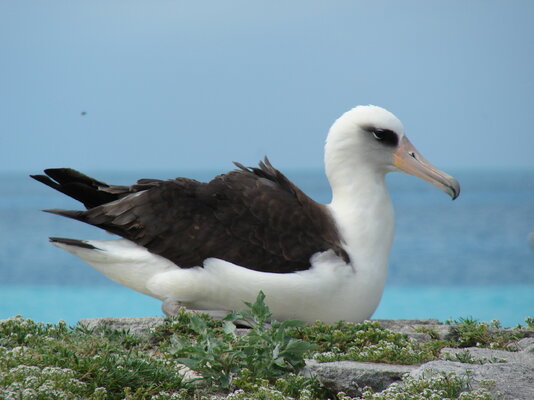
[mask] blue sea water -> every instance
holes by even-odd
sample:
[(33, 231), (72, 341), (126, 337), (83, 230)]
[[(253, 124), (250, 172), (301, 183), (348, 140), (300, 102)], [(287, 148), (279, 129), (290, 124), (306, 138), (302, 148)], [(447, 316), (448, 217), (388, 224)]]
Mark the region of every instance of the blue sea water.
[[(534, 315), (534, 245), (529, 242), (529, 234), (534, 231), (534, 171), (476, 171), (461, 170), (452, 172), (462, 185), (461, 197), (453, 202), (435, 188), (415, 178), (398, 174), (387, 178), (396, 211), (397, 229), (391, 256), (388, 283), (381, 303), (374, 318), (437, 318), (442, 320), (470, 316), (482, 320), (499, 319), (508, 327), (522, 322), (525, 317)], [(114, 316), (146, 316), (161, 315), (159, 301), (118, 286), (74, 257), (50, 245), (47, 238), (53, 236), (93, 239), (107, 239), (109, 235), (95, 228), (39, 211), (48, 208), (80, 208), (78, 203), (28, 178), (26, 174), (0, 174), (0, 319), (19, 314), (33, 319), (50, 322), (62, 320), (74, 325), (79, 318)], [(326, 202), (330, 200), (329, 188), (321, 171), (286, 171), (289, 177), (316, 200)], [(89, 171), (99, 179), (118, 184), (129, 184), (139, 177), (170, 178), (179, 175), (206, 181), (216, 173), (203, 171), (160, 172), (147, 175), (131, 173), (116, 174)]]

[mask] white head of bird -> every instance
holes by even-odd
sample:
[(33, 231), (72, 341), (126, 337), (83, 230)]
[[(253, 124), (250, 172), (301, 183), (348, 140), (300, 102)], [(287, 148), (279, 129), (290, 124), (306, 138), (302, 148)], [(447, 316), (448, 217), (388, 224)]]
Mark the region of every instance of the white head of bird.
[(427, 161), (415, 148), (406, 137), (403, 125), (399, 119), (390, 112), (380, 107), (370, 105), (356, 107), (348, 111), (335, 121), (330, 130), (326, 141), (325, 152), (325, 166), (327, 175), (334, 191), (336, 186), (351, 186), (358, 185), (358, 180), (382, 180), (386, 172), (401, 171), (421, 178), (436, 186), (447, 193), (454, 199), (459, 196), (460, 188), (458, 182), (453, 178), (438, 169)]

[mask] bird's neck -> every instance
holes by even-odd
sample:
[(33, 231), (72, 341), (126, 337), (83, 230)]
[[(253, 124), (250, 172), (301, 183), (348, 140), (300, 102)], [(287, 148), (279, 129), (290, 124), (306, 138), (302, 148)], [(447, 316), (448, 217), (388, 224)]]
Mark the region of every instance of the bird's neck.
[(327, 164), (327, 174), (332, 190), (332, 201), (329, 206), (351, 259), (352, 265), (356, 273), (366, 280), (373, 286), (383, 286), (386, 280), (388, 259), (394, 232), (394, 212), (385, 182), (385, 173), (360, 165), (352, 165), (345, 167), (341, 165), (329, 169)]

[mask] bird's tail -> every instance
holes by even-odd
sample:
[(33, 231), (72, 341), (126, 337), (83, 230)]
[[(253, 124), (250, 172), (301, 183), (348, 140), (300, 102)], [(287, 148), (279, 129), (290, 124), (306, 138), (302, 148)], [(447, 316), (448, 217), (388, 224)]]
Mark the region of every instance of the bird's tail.
[(81, 173), (73, 169), (67, 168), (54, 168), (44, 170), (46, 175), (29, 175), (34, 179), (83, 203), (88, 209), (116, 200), (120, 197), (120, 192), (113, 190), (111, 186)]
[(164, 258), (151, 253), (146, 249), (128, 240), (120, 239), (104, 241), (71, 239), (54, 237), (49, 239), (52, 244), (78, 257), (91, 266), (102, 273), (115, 282), (150, 296), (157, 297), (147, 286), (147, 282), (157, 274), (176, 269), (176, 265)]

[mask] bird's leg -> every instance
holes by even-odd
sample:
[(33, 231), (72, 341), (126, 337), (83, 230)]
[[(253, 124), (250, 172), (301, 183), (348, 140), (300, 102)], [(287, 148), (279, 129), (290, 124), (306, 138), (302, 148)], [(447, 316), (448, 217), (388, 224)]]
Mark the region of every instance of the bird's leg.
[(166, 316), (170, 317), (178, 315), (180, 309), (183, 308), (187, 309), (187, 310), (196, 314), (206, 314), (215, 320), (223, 320), (229, 312), (224, 310), (197, 310), (189, 308), (186, 303), (184, 303), (172, 298), (168, 298), (163, 301), (162, 306), (162, 311)]
[[(198, 314), (206, 314), (215, 320), (223, 320), (229, 313), (229, 311), (221, 310), (197, 310), (189, 308), (187, 304), (179, 301), (173, 298), (168, 298), (163, 301), (162, 306), (162, 310), (164, 314), (168, 317), (170, 317), (178, 315), (180, 309), (184, 308), (193, 313)], [(234, 325), (238, 327), (252, 328), (254, 326), (254, 322), (250, 320), (246, 319), (242, 319), (233, 321)], [(264, 323), (265, 327), (269, 328), (271, 327), (270, 320), (269, 320)]]
[(166, 298), (162, 303), (161, 307), (164, 314), (168, 317), (177, 316), (180, 309), (180, 308), (185, 307), (182, 303), (175, 299), (170, 298)]

